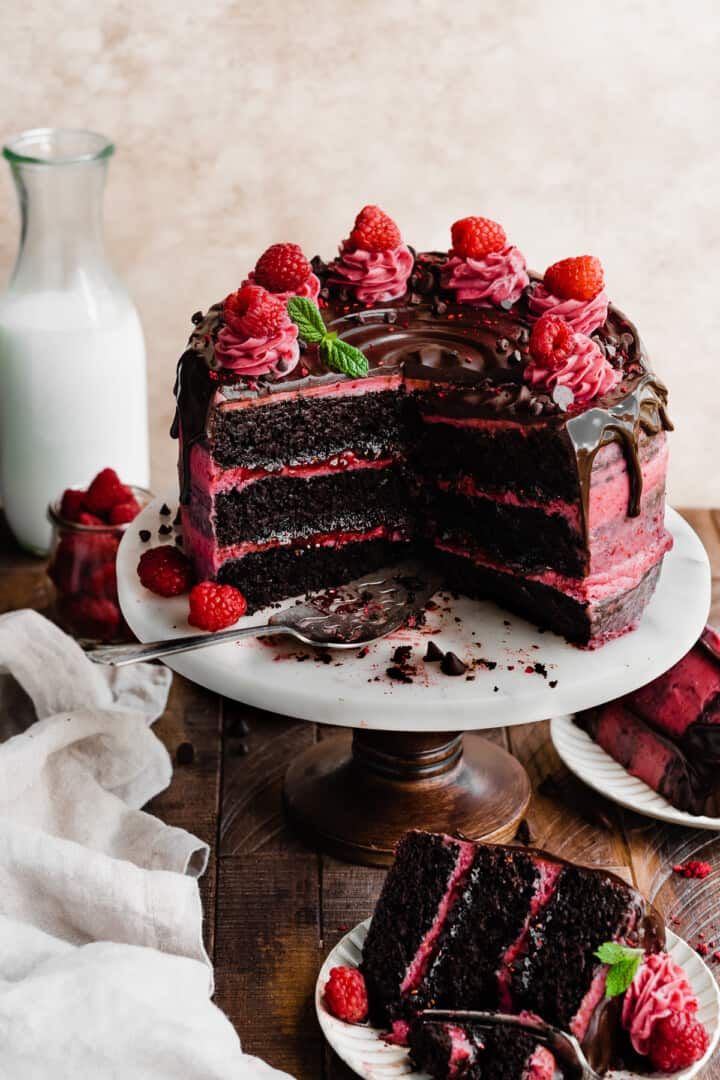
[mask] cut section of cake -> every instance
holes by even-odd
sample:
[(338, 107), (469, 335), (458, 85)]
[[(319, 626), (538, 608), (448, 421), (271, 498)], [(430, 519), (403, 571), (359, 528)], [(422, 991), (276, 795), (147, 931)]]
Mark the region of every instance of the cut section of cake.
[(366, 982), (371, 1021), (377, 1026), (391, 1029), (402, 1039), (414, 1017), (425, 1008), (493, 1010), (516, 1013), (529, 1012), (577, 1036), (594, 1064), (607, 1066), (619, 1028), (619, 1000), (606, 998), (607, 967), (595, 955), (604, 942), (615, 941), (652, 953), (663, 948), (664, 930), (658, 917), (636, 890), (611, 874), (570, 864), (541, 852), (509, 846), (480, 844), (414, 831), (402, 840), (375, 910), (364, 947), (361, 969)]
[(665, 388), (653, 374), (634, 324), (607, 301), (599, 260), (571, 259), (549, 268), (542, 280), (527, 273), (524, 257), (495, 222), (473, 217), (454, 223), (449, 253), (412, 253), (393, 222), (375, 207), (364, 208), (334, 262), (306, 261), (295, 245), (272, 245), (237, 292), (194, 319), (195, 327), (178, 367), (175, 435), (180, 439), (180, 488), (186, 546), (200, 576), (235, 585), (246, 594), (250, 611), (276, 600), (344, 582), (399, 557), (410, 548), (441, 567), (449, 587), (500, 604), (580, 644), (598, 644), (636, 625), (654, 589), (670, 539), (664, 527), (667, 417)]
[(717, 767), (720, 762), (720, 636), (707, 626), (696, 645), (670, 670), (646, 686), (622, 698), (575, 715), (574, 722), (632, 775), (644, 782), (678, 809), (694, 814), (716, 815), (720, 807), (720, 785), (717, 778)]
[(410, 1026), (408, 1041), (412, 1061), (416, 1068), (438, 1080), (528, 1080), (560, 1080), (564, 1073), (556, 1058), (530, 1034), (500, 1025), (489, 1028), (470, 1024), (424, 1022), (418, 1018)]

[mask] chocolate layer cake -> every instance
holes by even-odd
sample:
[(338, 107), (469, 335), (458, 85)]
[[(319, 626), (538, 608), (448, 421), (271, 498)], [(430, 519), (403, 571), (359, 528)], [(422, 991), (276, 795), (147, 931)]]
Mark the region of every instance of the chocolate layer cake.
[[(365, 208), (336, 260), (302, 265), (293, 245), (276, 245), (263, 256), (244, 287), (194, 320), (195, 327), (178, 367), (176, 435), (180, 440), (180, 487), (186, 545), (200, 576), (235, 585), (245, 593), (251, 611), (278, 599), (346, 581), (415, 549), (441, 565), (450, 588), (498, 603), (581, 644), (597, 643), (635, 626), (654, 589), (670, 540), (664, 528), (667, 417), (665, 388), (653, 374), (635, 326), (608, 301), (590, 257), (571, 260), (571, 272), (549, 268), (543, 280), (527, 274), (522, 254), (477, 217), (453, 225), (453, 248), (447, 253), (413, 253), (376, 208)], [(328, 333), (320, 344), (281, 319), (261, 294), (266, 283), (271, 297), (316, 299)], [(336, 363), (334, 339), (361, 351), (364, 367)]]
[(434, 1078), (448, 1078), (452, 1080), (550, 1080), (559, 1080), (564, 1074), (553, 1054), (530, 1035), (511, 1027), (500, 1026), (485, 1028), (470, 1024), (424, 1022), (416, 1019), (411, 1025), (408, 1040), (412, 1061), (416, 1068)]
[(367, 988), (371, 1022), (380, 1028), (392, 1029), (399, 1040), (407, 1039), (414, 1019), (425, 1008), (494, 1010), (515, 1013), (528, 1012), (577, 1036), (594, 1066), (604, 1069), (613, 1059), (620, 1022), (621, 1000), (605, 996), (608, 969), (594, 955), (602, 943), (616, 941), (657, 953), (664, 945), (664, 927), (637, 891), (606, 871), (582, 868), (541, 852), (515, 847), (480, 844), (414, 831), (401, 840), (394, 864), (388, 874), (367, 935), (361, 966)]
[(678, 809), (695, 814), (717, 815), (720, 810), (720, 785), (717, 778), (720, 761), (720, 635), (708, 626), (693, 649), (666, 673), (643, 688), (620, 699), (578, 714), (574, 721), (632, 775), (642, 780)]

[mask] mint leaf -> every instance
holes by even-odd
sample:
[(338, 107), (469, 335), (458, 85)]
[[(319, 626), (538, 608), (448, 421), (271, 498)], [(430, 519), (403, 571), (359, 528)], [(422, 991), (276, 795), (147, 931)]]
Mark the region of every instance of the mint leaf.
[(298, 327), (299, 334), (305, 342), (310, 344), (321, 342), (327, 333), (322, 316), (318, 308), (310, 299), (303, 297), (291, 297), (287, 304), (287, 310), (291, 319)]
[(332, 339), (328, 334), (320, 343), (320, 352), (325, 365), (332, 370), (354, 377), (365, 377), (368, 373), (369, 367), (367, 358), (359, 349), (340, 339)]
[(618, 996), (626, 991), (633, 981), (644, 956), (643, 950), (628, 947), (617, 942), (606, 942), (598, 948), (594, 955), (603, 963), (608, 965), (609, 969), (606, 984), (606, 998)]

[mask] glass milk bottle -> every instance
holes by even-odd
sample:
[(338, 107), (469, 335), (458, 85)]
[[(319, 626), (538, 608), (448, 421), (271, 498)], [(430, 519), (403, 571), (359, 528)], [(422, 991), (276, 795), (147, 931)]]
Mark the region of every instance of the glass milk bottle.
[(19, 198), (21, 217), (20, 247), (10, 284), (0, 296), (0, 491), (9, 525), (20, 544), (39, 555), (48, 551), (51, 529), (45, 509), (67, 486), (85, 486), (102, 467), (113, 467), (125, 483), (148, 486), (149, 466), (144, 338), (134, 303), (108, 264), (103, 246), (102, 203), (107, 166), (115, 147), (106, 137), (90, 131), (39, 129), (22, 133), (4, 146)]

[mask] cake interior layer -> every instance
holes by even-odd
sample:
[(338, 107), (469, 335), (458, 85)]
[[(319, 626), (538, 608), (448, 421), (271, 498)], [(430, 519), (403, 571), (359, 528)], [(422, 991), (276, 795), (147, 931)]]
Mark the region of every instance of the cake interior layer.
[(215, 576), (220, 583), (233, 585), (245, 595), (250, 614), (280, 599), (326, 588), (329, 583), (340, 585), (361, 577), (373, 570), (396, 563), (411, 553), (412, 545), (402, 530), (389, 530), (377, 529), (372, 532), (380, 534), (365, 539), (358, 537), (343, 543), (318, 543), (314, 537), (306, 543), (268, 546), (236, 558), (230, 557), (223, 562)]
[(297, 396), (281, 402), (238, 408), (227, 406), (216, 408), (212, 414), (209, 436), (213, 459), (222, 467), (268, 468), (329, 458), (352, 447), (358, 455), (369, 457), (377, 456), (388, 448), (405, 446), (408, 436), (407, 398), (392, 390), (379, 390), (361, 395)]
[(438, 564), (449, 587), (470, 597), (491, 600), (542, 627), (550, 628), (576, 644), (600, 643), (636, 625), (655, 589), (661, 568), (660, 562), (655, 562), (638, 582), (625, 591), (611, 594), (606, 599), (593, 603), (580, 599), (552, 585), (515, 575), (450, 551), (437, 551)]
[(563, 1074), (552, 1054), (536, 1042), (532, 1035), (510, 1027), (483, 1028), (477, 1025), (425, 1022), (418, 1019), (410, 1026), (409, 1039), (411, 1059), (416, 1068), (436, 1080), (522, 1080), (558, 1080)]
[(276, 537), (304, 537), (333, 530), (356, 531), (371, 529), (380, 524), (391, 525), (408, 523), (412, 505), (410, 480), (403, 466), (393, 465), (384, 469), (359, 468), (307, 477), (281, 476), (259, 480), (241, 488), (217, 494), (214, 501), (214, 530), (220, 547), (231, 545), (238, 536), (261, 540)]

